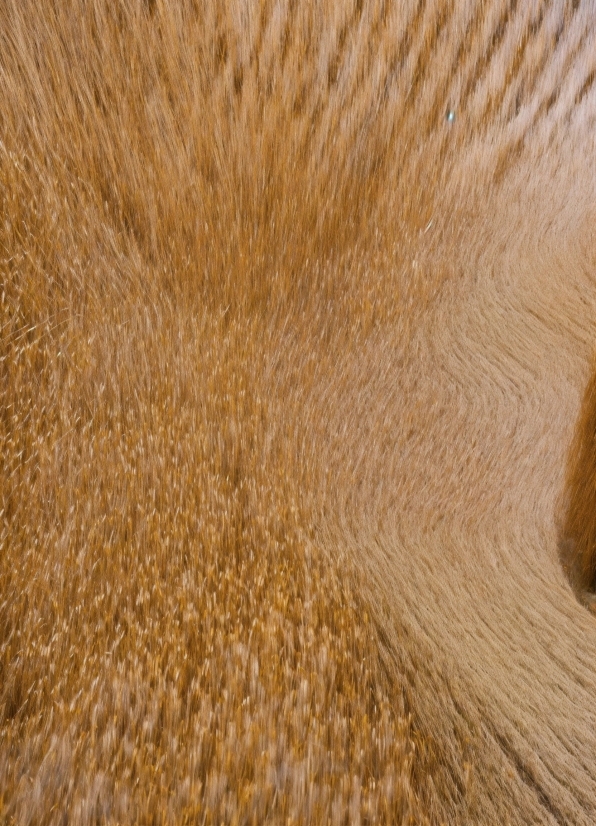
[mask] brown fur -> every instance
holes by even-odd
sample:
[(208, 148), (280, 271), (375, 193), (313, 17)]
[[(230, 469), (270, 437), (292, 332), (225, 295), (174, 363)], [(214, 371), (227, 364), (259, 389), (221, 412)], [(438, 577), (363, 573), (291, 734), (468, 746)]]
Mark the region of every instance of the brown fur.
[(595, 555), (596, 549), (596, 373), (593, 373), (586, 389), (576, 428), (576, 432), (568, 460), (568, 466), (564, 500), (561, 505), (562, 522), (560, 543), (562, 564), (579, 596), (591, 606), (594, 604), (596, 565)]
[(471, 823), (593, 823), (596, 816), (595, 701), (596, 619), (577, 598), (594, 586), (594, 401), (592, 357), (596, 331), (594, 123), (596, 116), (593, 3), (383, 2), (261, 0), (36, 4), (12, 0), (0, 8), (0, 273), (0, 819), (22, 823), (154, 822)]

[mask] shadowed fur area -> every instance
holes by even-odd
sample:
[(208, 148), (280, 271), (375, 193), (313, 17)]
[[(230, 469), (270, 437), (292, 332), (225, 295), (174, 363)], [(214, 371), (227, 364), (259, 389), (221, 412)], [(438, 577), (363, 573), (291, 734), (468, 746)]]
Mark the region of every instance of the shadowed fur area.
[(596, 541), (596, 235), (596, 6), (592, 0), (520, 3), (510, 0), (370, 0), (92, 0), (5, 0), (0, 15), (0, 822), (19, 824), (593, 824), (596, 820), (596, 623), (592, 607)]
[(596, 585), (596, 449), (596, 372), (593, 371), (585, 392), (568, 461), (566, 482), (561, 509), (562, 526), (561, 533), (561, 561), (572, 585), (580, 598), (593, 610)]

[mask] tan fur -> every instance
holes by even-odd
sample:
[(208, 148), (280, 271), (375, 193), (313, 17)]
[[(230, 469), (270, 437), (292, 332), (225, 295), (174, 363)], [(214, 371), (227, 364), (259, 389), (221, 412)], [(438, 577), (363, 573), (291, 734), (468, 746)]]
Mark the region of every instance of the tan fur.
[(36, 3), (20, 0), (0, 9), (0, 249), (2, 342), (0, 356), (0, 819), (28, 822), (592, 823), (596, 818), (596, 619), (586, 607), (593, 584), (595, 263), (595, 15), (594, 3), (265, 1)]

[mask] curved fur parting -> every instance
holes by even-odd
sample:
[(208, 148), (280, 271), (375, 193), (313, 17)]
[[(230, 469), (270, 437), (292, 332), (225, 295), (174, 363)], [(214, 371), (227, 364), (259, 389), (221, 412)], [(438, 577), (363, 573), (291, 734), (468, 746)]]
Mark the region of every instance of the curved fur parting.
[(594, 591), (596, 572), (596, 371), (594, 371), (588, 384), (584, 396), (572, 447), (569, 457), (565, 493), (565, 500), (562, 506), (562, 524), (560, 544), (561, 561), (573, 587), (583, 601), (593, 609), (595, 605)]
[[(325, 410), (332, 412), (319, 444), (328, 444), (326, 460), (331, 468), (351, 466), (359, 487), (328, 510), (339, 515), (326, 521), (327, 545), (330, 555), (347, 552), (362, 574), (361, 583), (376, 614), (388, 666), (408, 677), (411, 708), (421, 744), (418, 781), (436, 821), (486, 823), (591, 823), (596, 815), (595, 721), (596, 672), (596, 627), (593, 619), (576, 600), (558, 559), (557, 498), (563, 486), (566, 455), (587, 373), (596, 316), (596, 280), (582, 256), (579, 236), (559, 250), (545, 236), (535, 247), (529, 235), (537, 213), (514, 216), (522, 236), (505, 252), (497, 253), (494, 241), (481, 269), (470, 268), (464, 286), (443, 297), (404, 349), (382, 337), (354, 366), (342, 366), (324, 390)], [(509, 223), (501, 204), (495, 213), (502, 228)], [(584, 501), (579, 523), (590, 502)]]
[[(593, 9), (569, 4), (570, 26), (544, 36), (557, 64), (570, 66), (552, 102), (554, 76), (548, 67), (533, 99), (511, 119), (484, 125), (485, 133), (470, 137), (459, 111), (446, 153), (457, 157), (443, 197), (404, 253), (409, 268), (395, 278), (407, 307), (394, 326), (380, 329), (356, 352), (320, 352), (319, 377), (308, 400), (300, 402), (306, 439), (301, 449), (315, 452), (330, 479), (352, 478), (352, 487), (327, 490), (320, 531), (332, 560), (347, 558), (374, 613), (388, 670), (408, 678), (407, 698), (417, 737), (416, 780), (433, 822), (590, 824), (596, 820), (596, 671), (596, 628), (593, 618), (577, 600), (560, 560), (560, 497), (565, 490), (568, 456), (575, 431), (567, 493), (574, 529), (593, 536), (582, 521), (592, 501), (584, 485), (593, 474), (588, 441), (593, 401), (579, 414), (596, 333), (596, 283), (592, 222), (595, 202), (593, 160), (594, 91), (583, 93), (592, 71), (586, 44), (594, 35), (583, 16)], [(498, 44), (484, 56), (483, 93), (506, 72), (506, 49)], [(431, 282), (426, 312), (414, 317), (417, 284), (423, 290)], [(301, 362), (288, 340), (284, 350), (289, 361)], [(499, 159), (495, 176), (486, 156)], [(464, 215), (462, 203), (474, 205)]]

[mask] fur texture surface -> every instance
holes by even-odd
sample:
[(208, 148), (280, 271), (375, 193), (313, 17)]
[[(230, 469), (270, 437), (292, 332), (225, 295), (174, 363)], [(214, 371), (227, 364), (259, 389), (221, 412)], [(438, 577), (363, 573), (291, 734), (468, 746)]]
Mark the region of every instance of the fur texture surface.
[(590, 824), (596, 820), (596, 619), (593, 612), (596, 482), (594, 344), (596, 336), (596, 7), (591, 0), (562, 2), (373, 0), (207, 0), (37, 3), (7, 0), (0, 12), (0, 818), (9, 823), (307, 823)]

